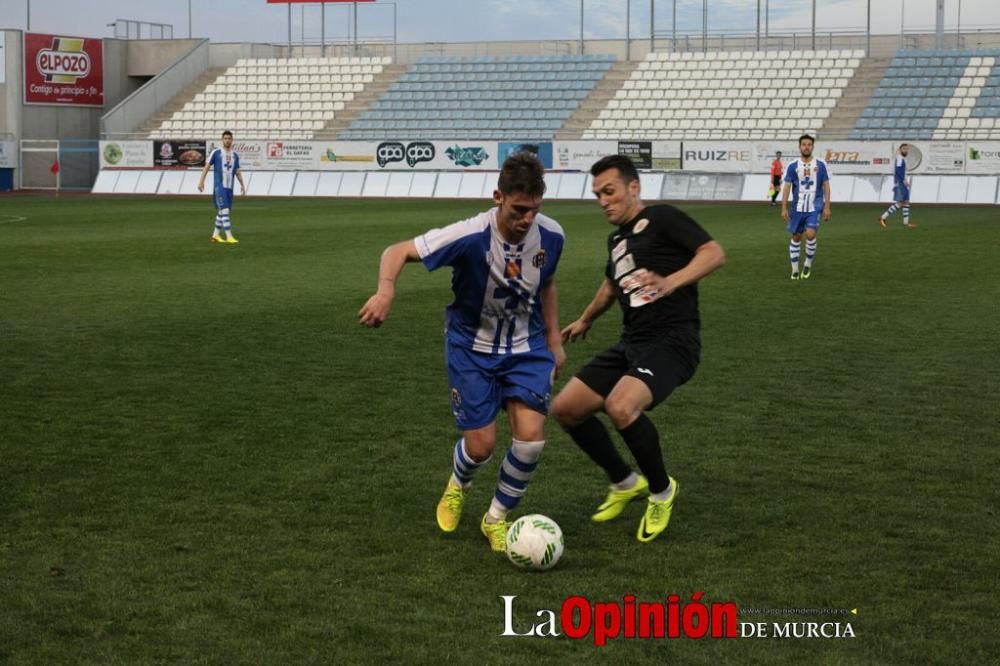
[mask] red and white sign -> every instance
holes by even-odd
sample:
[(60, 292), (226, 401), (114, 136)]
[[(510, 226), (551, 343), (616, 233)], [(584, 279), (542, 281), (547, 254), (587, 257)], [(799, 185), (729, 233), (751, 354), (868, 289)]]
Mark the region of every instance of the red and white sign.
[(102, 40), (97, 39), (30, 33), (24, 33), (25, 104), (48, 104), (104, 107)]

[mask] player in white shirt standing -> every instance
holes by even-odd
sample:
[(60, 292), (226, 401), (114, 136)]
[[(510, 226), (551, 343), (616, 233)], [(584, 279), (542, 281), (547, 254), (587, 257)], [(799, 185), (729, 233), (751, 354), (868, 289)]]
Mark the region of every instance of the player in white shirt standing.
[(245, 187), (240, 168), (239, 154), (232, 150), (233, 134), (227, 130), (222, 135), (222, 147), (214, 149), (208, 157), (198, 183), (198, 191), (203, 193), (205, 179), (209, 168), (214, 169), (214, 179), (213, 202), (217, 210), (214, 232), (210, 240), (214, 243), (238, 243), (231, 230), (230, 212), (233, 204), (234, 194), (234, 179), (239, 181), (241, 188), (241, 194), (245, 195)]
[[(791, 162), (786, 169), (782, 199), (782, 218), (788, 225), (787, 229), (791, 236), (789, 247), (789, 256), (791, 263), (791, 280), (800, 280), (799, 260), (802, 234), (806, 236), (806, 255), (800, 279), (808, 279), (811, 275), (812, 264), (817, 250), (817, 236), (821, 217), (824, 222), (831, 217), (830, 200), (830, 176), (825, 161), (813, 157), (814, 137), (805, 133), (799, 139), (800, 158)], [(789, 212), (789, 196), (791, 192), (791, 212)]]
[(437, 507), (437, 523), (443, 532), (452, 532), (458, 527), (466, 492), (479, 468), (491, 459), (496, 443), (496, 419), (502, 407), (507, 411), (513, 442), (501, 465), (495, 495), (479, 526), (494, 552), (506, 551), (507, 513), (518, 505), (535, 471), (544, 443), (544, 427), (554, 376), (565, 360), (559, 324), (555, 272), (564, 244), (564, 232), (557, 222), (539, 213), (545, 188), (543, 167), (535, 155), (521, 151), (504, 161), (493, 197), (496, 207), (476, 216), (389, 246), (381, 256), (377, 291), (358, 312), (361, 325), (378, 328), (388, 317), (395, 292), (395, 283), (406, 263), (421, 261), (428, 270), (451, 266), (454, 299), (446, 309), (446, 359), (452, 409), (461, 437), (453, 448), (453, 471)]

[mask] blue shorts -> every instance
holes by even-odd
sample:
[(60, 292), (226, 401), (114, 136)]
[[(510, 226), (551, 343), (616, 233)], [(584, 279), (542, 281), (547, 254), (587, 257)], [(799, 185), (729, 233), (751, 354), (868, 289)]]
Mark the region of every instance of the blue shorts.
[(234, 189), (219, 188), (214, 190), (213, 201), (216, 208), (220, 210), (225, 209), (231, 209), (234, 196)]
[(910, 188), (904, 183), (896, 183), (894, 186), (893, 202), (908, 202), (910, 197)]
[(491, 424), (508, 400), (516, 399), (543, 415), (547, 414), (551, 395), (553, 371), (555, 367), (554, 355), (547, 349), (507, 355), (496, 355), (476, 352), (446, 341), (446, 358), (452, 408), (458, 428), (463, 431), (476, 429)]
[(818, 211), (806, 212), (801, 212), (795, 211), (790, 213), (789, 223), (787, 227), (788, 232), (794, 234), (800, 234), (807, 228), (818, 229), (820, 225), (820, 214)]

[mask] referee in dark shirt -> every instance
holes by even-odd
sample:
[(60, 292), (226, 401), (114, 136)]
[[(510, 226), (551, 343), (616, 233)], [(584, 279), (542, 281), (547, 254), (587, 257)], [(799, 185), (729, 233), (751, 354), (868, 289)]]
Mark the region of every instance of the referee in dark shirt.
[[(654, 408), (694, 375), (699, 362), (701, 345), (697, 282), (725, 263), (724, 249), (688, 215), (669, 205), (646, 206), (641, 202), (639, 176), (633, 163), (625, 156), (607, 156), (592, 165), (593, 191), (614, 230), (608, 238), (608, 256), (604, 279), (595, 296), (578, 319), (561, 330), (564, 342), (584, 338), (596, 319), (617, 301), (623, 312), (623, 333), (618, 343), (597, 355), (569, 381), (553, 402), (551, 412), (574, 441), (607, 473), (612, 488), (591, 519), (600, 523), (619, 516), (631, 500), (649, 494), (647, 506), (637, 531), (638, 541), (650, 542), (667, 527), (680, 484), (666, 473), (657, 428), (644, 412)], [(634, 472), (615, 449), (608, 431), (595, 413), (604, 410), (635, 458), (640, 473)]]

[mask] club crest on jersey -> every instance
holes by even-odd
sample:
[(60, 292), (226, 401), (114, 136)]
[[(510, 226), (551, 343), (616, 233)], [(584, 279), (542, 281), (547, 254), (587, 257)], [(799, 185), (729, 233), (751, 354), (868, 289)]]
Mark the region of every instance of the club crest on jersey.
[(541, 268), (545, 265), (546, 259), (546, 255), (545, 250), (539, 250), (532, 259), (532, 263), (533, 267), (537, 268)]
[(649, 219), (643, 218), (636, 223), (633, 229), (633, 233), (637, 234), (643, 231), (649, 224)]

